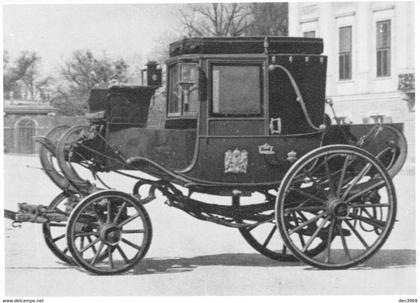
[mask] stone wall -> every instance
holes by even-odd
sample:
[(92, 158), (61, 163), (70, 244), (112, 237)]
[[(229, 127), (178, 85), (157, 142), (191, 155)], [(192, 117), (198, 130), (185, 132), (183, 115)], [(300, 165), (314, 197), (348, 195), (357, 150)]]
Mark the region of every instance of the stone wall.
[[(61, 125), (67, 125), (71, 126), (83, 123), (88, 123), (84, 116), (76, 116), (72, 117), (57, 115), (33, 114), (4, 114), (4, 153), (18, 153), (20, 149), (18, 147), (18, 126), (19, 122), (25, 119), (33, 120), (35, 127), (35, 131), (34, 129), (35, 136), (44, 136), (48, 131), (56, 126)], [(38, 143), (34, 145), (34, 152), (38, 152)]]

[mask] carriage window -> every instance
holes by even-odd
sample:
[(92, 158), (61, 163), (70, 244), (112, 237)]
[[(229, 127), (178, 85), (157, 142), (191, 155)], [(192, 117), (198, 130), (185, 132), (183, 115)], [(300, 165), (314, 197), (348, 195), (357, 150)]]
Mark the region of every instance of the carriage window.
[(214, 114), (235, 115), (256, 115), (262, 113), (261, 102), (261, 67), (258, 65), (212, 65), (212, 111)]
[(169, 67), (169, 81), (168, 116), (186, 115), (195, 114), (198, 112), (198, 71), (196, 63), (180, 63)]
[(180, 94), (181, 88), (177, 85), (178, 79), (178, 67), (179, 66), (175, 65), (169, 68), (169, 85), (168, 114), (171, 115), (180, 115), (181, 113), (180, 102)]

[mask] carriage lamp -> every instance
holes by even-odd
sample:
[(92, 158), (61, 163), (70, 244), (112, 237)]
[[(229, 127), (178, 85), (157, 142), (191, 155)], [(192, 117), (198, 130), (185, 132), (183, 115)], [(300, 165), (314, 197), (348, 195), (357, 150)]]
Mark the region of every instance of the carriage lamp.
[(141, 70), (141, 78), (142, 85), (147, 86), (149, 86), (158, 87), (162, 85), (162, 69), (157, 67), (159, 66), (158, 65), (156, 61), (149, 61), (146, 65), (146, 69)]
[(195, 63), (181, 63), (179, 64), (180, 76), (180, 83), (193, 85), (196, 83), (197, 79), (197, 64)]
[(178, 84), (182, 89), (182, 95), (184, 107), (184, 111), (189, 111), (189, 104), (190, 94), (197, 86), (197, 81), (198, 67), (197, 63), (179, 63), (179, 80)]

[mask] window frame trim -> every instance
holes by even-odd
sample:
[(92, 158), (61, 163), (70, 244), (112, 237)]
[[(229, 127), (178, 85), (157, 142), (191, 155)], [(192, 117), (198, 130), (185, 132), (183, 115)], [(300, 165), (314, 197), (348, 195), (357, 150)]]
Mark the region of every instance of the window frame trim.
[[(338, 28), (338, 58), (337, 62), (338, 68), (338, 81), (343, 82), (348, 81), (352, 81), (353, 79), (353, 26), (352, 24), (348, 24), (346, 25), (339, 25)], [(345, 52), (341, 52), (340, 49), (340, 29), (342, 29), (343, 28), (350, 28), (350, 51)], [(350, 59), (350, 68), (349, 78), (341, 78), (341, 72), (340, 74), (341, 69), (340, 60), (341, 56), (348, 54)]]
[[(200, 110), (200, 83), (199, 79), (200, 67), (199, 69), (200, 64), (198, 59), (196, 60), (178, 60), (174, 61), (167, 65), (167, 84), (166, 113), (166, 117), (170, 119), (171, 118), (197, 118)], [(179, 65), (183, 63), (186, 64), (195, 64), (197, 71), (197, 77), (196, 82), (198, 93), (197, 99), (198, 107), (198, 112), (184, 112), (184, 103), (181, 97), (179, 101), (179, 105), (180, 111), (171, 113), (169, 111), (171, 94), (170, 87), (170, 83), (171, 79), (170, 74), (170, 69), (175, 65), (177, 69), (176, 74), (177, 74), (178, 80), (176, 85), (178, 86), (179, 81), (181, 78), (181, 69)]]
[[(375, 73), (375, 77), (378, 79), (382, 79), (391, 77), (391, 69), (392, 59), (391, 61), (392, 52), (391, 54), (392, 48), (392, 18), (385, 18), (387, 19), (383, 19), (375, 20)], [(389, 42), (387, 47), (378, 48), (378, 25), (381, 23), (388, 23), (389, 27), (387, 28), (389, 29), (388, 36)], [(384, 50), (385, 51), (388, 51), (387, 61), (388, 65), (388, 73), (384, 74), (383, 73), (383, 58), (382, 56), (381, 65), (381, 69), (382, 73), (380, 76), (378, 73), (378, 54), (379, 50), (382, 54)]]
[[(210, 59), (208, 62), (208, 101), (208, 117), (211, 118), (252, 118), (258, 118), (265, 119), (265, 98), (264, 84), (265, 79), (264, 74), (265, 63), (265, 59), (254, 59), (232, 60), (214, 60)], [(259, 83), (260, 89), (260, 111), (258, 114), (252, 113), (241, 113), (237, 114), (231, 113), (213, 113), (213, 65), (230, 66), (255, 66), (259, 67), (259, 73), (260, 79)]]

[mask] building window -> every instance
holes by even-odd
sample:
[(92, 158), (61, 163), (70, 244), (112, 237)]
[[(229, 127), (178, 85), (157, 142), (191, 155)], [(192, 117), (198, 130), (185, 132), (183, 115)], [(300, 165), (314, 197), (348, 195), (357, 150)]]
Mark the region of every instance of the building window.
[(376, 43), (377, 53), (376, 51), (377, 57), (377, 77), (381, 77), (390, 76), (390, 47), (391, 41), (390, 37), (391, 33), (391, 20), (381, 21), (376, 23)]
[(339, 27), (339, 80), (346, 80), (351, 79), (352, 75), (352, 26)]
[(313, 38), (315, 37), (315, 33), (317, 32), (313, 31), (305, 31), (307, 32), (303, 32), (303, 37), (309, 38)]

